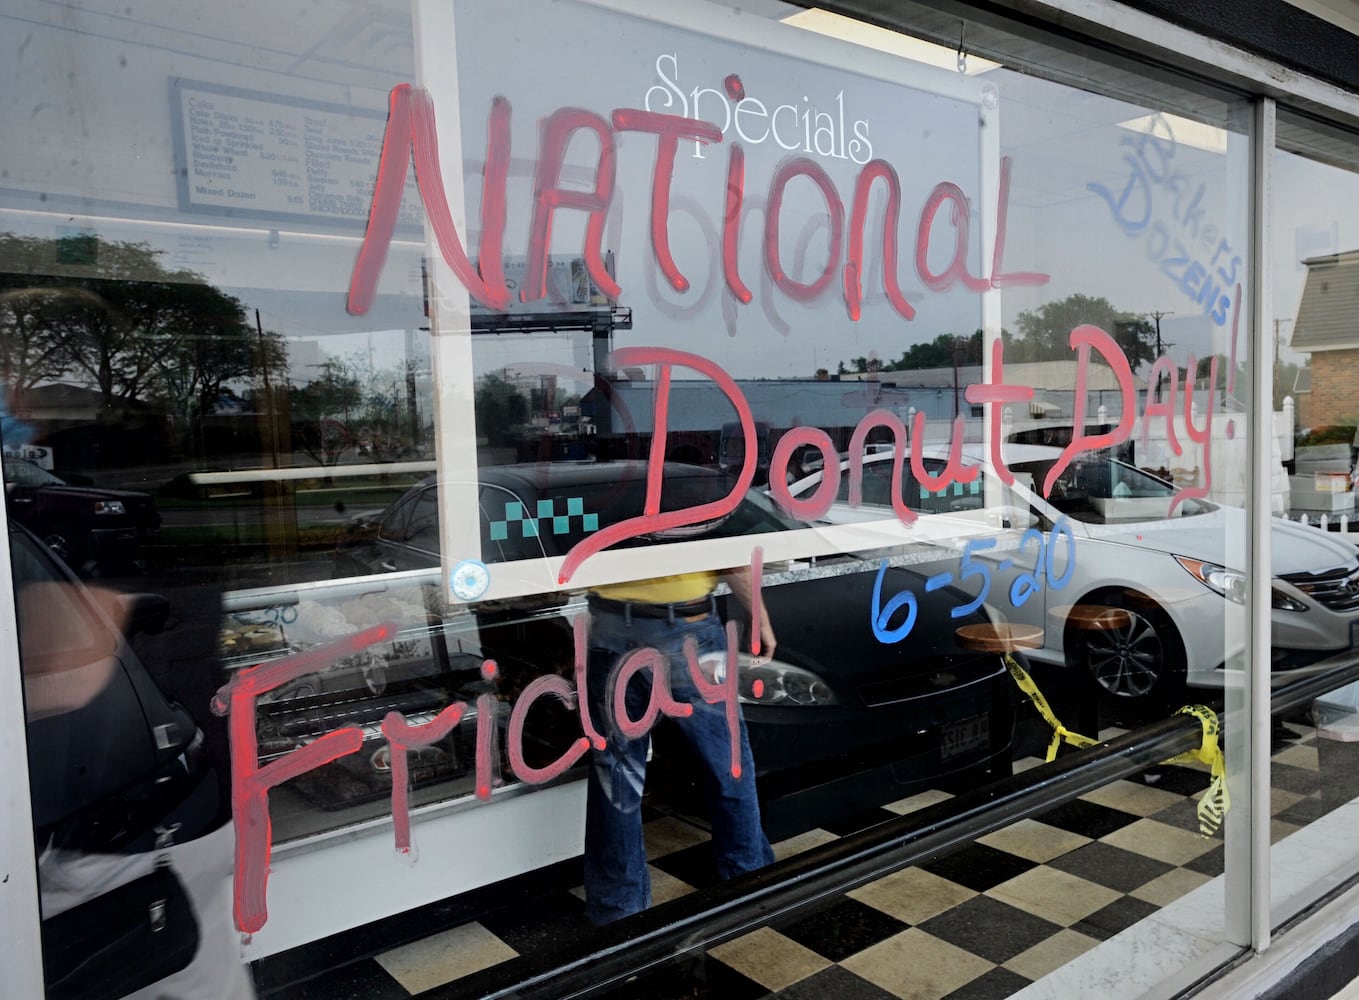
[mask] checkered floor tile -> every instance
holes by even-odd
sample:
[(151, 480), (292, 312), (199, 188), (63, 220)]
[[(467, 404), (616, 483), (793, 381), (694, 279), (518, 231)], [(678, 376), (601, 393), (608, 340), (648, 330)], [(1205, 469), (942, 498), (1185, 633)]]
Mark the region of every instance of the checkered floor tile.
[[(1195, 803), (1209, 782), (1205, 767), (1164, 764), (1135, 779), (1120, 781), (989, 835), (958, 851), (879, 879), (810, 914), (776, 923), (634, 980), (610, 995), (611, 1000), (684, 998), (835, 1000), (978, 1000), (1007, 997), (1223, 872), (1222, 840), (1199, 835)], [(517, 954), (585, 939), (592, 932), (584, 922), (578, 864), (554, 868), (555, 884), (513, 893), (513, 903), (490, 907), (418, 941), (307, 976), (281, 974), (287, 955), (255, 963), (262, 997), (406, 997), (419, 995)], [(1285, 837), (1359, 793), (1359, 745), (1318, 738), (1314, 730), (1294, 724), (1290, 738), (1276, 743), (1273, 763), (1273, 839)], [(657, 816), (646, 825), (656, 899), (671, 898), (711, 884), (715, 878), (706, 834), (700, 825), (675, 816)], [(932, 790), (866, 815), (774, 845), (780, 859), (824, 843), (877, 820), (902, 815), (948, 797)], [(1025, 759), (1018, 770), (1040, 763)]]

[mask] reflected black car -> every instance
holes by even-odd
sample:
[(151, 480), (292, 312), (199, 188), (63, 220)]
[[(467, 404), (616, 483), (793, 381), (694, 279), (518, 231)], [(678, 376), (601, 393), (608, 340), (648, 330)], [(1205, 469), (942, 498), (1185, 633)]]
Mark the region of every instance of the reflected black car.
[(100, 567), (109, 568), (127, 566), (141, 555), (143, 545), (158, 537), (161, 519), (150, 494), (70, 484), (26, 459), (6, 458), (2, 460), (8, 515), (42, 539), (69, 567), (83, 574)]
[[(131, 645), (139, 632), (157, 632), (165, 625), (169, 604), (157, 594), (128, 595), (86, 585), (34, 535), (11, 521), (8, 530), (23, 685), (34, 842), (41, 853), (42, 959), (48, 997), (108, 995), (110, 969), (121, 971), (118, 927), (94, 926), (81, 905), (106, 897), (93, 908), (100, 913), (135, 913), (112, 894), (123, 892), (131, 876), (167, 859), (187, 895), (193, 921), (203, 929), (207, 913), (226, 912), (225, 888), (232, 842), (219, 836), (210, 847), (200, 840), (221, 826), (227, 815), (219, 783), (203, 748), (204, 738), (191, 714), (163, 693)], [(194, 981), (207, 983), (219, 961), (180, 934), (164, 940), (165, 972), (197, 964)], [(173, 834), (172, 847), (160, 846), (167, 829)]]
[[(952, 586), (927, 590), (925, 577), (902, 566), (881, 569), (878, 562), (846, 555), (789, 573), (790, 581), (762, 587), (763, 602), (778, 636), (776, 661), (756, 663), (742, 653), (742, 698), (766, 825), (776, 838), (907, 796), (952, 776), (968, 779), (1009, 773), (1014, 730), (1014, 690), (1000, 656), (963, 649), (955, 638), (958, 627), (988, 622), (983, 609), (957, 615), (973, 598)], [(538, 464), (481, 469), (479, 487), (482, 559), (495, 572), (494, 563), (559, 557), (597, 530), (642, 514), (646, 493), (646, 463), (610, 462), (587, 464)], [(337, 574), (351, 576), (439, 567), (438, 484), (431, 478), (415, 486), (383, 514), (357, 522), (337, 553)], [(751, 537), (753, 547), (761, 534), (806, 528), (779, 511), (766, 497), (751, 491), (730, 516), (685, 531), (687, 538)], [(689, 509), (728, 496), (734, 480), (717, 470), (697, 466), (666, 465), (661, 510)], [(903, 641), (882, 641), (883, 627), (904, 628), (905, 608), (874, 628), (875, 590), (880, 608), (905, 591), (915, 596), (914, 624)], [(663, 725), (657, 729), (653, 776), (699, 774), (671, 756), (683, 742), (667, 740)], [(579, 596), (552, 595), (562, 614), (554, 619), (569, 644), (567, 614), (584, 609)], [(513, 615), (512, 600), (478, 612), (485, 626)], [(513, 629), (500, 629), (493, 640), (497, 650), (513, 639)], [(532, 661), (533, 649), (513, 650), (517, 659)], [(664, 540), (644, 537), (625, 544), (647, 546)], [(733, 605), (735, 621), (748, 627), (744, 614)], [(542, 597), (525, 602), (541, 609)]]
[[(199, 729), (188, 712), (161, 693), (127, 638), (141, 631), (156, 632), (164, 625), (169, 603), (157, 595), (90, 590), (31, 533), (11, 522), (9, 536), (24, 683), (35, 828), (53, 836), (79, 833), (88, 849), (94, 836), (100, 850), (120, 849), (124, 841), (151, 828), (134, 829), (130, 804), (121, 797), (141, 781), (156, 792), (137, 798), (137, 809), (169, 811), (175, 795), (198, 778), (189, 774), (186, 754), (192, 746), (198, 764)], [(62, 827), (74, 817), (82, 817), (79, 829)]]

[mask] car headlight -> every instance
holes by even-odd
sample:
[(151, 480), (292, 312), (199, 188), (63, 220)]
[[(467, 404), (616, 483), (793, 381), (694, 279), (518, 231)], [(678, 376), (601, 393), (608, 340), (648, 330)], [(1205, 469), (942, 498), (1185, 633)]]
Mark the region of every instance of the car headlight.
[(94, 502), (94, 513), (97, 515), (122, 515), (126, 513), (123, 503), (119, 501), (98, 500)]
[(1244, 604), (1246, 595), (1246, 580), (1244, 574), (1238, 571), (1228, 569), (1220, 565), (1187, 557), (1176, 555), (1175, 559), (1180, 565), (1200, 582), (1220, 595), (1237, 604)]
[(1274, 609), (1298, 612), (1305, 612), (1309, 610), (1307, 605), (1275, 587), (1271, 593), (1271, 605)]
[[(1176, 555), (1175, 560), (1193, 576), (1206, 586), (1235, 603), (1244, 605), (1246, 594), (1246, 579), (1243, 573), (1209, 562)], [(1273, 609), (1300, 612), (1309, 610), (1306, 605), (1276, 587), (1271, 589), (1271, 605)]]
[(740, 701), (745, 704), (774, 705), (785, 707), (814, 707), (836, 705), (838, 700), (831, 688), (824, 680), (812, 671), (777, 660), (756, 660), (748, 653), (740, 653), (739, 658), (740, 671), (739, 688)]

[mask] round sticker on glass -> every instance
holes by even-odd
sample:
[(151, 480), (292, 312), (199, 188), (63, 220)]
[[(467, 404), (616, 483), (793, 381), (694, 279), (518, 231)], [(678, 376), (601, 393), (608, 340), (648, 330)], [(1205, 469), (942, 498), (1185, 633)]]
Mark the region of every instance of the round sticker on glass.
[(450, 576), (450, 587), (452, 592), (458, 599), (468, 601), (477, 599), (487, 590), (490, 580), (489, 570), (482, 562), (475, 560), (463, 560), (454, 567)]

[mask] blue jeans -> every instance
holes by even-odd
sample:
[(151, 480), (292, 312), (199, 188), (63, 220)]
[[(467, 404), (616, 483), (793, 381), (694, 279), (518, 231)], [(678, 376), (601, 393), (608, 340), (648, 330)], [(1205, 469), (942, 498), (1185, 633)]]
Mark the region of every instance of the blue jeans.
[[(620, 732), (613, 713), (613, 675), (626, 652), (645, 647), (659, 651), (665, 660), (670, 691), (676, 702), (693, 706), (691, 716), (673, 719), (703, 764), (717, 874), (724, 879), (773, 863), (774, 854), (761, 826), (752, 758), (743, 721), (738, 713), (741, 778), (732, 778), (731, 739), (723, 703), (707, 704), (691, 679), (682, 647), (687, 636), (696, 640), (699, 656), (726, 652), (726, 635), (720, 620), (714, 613), (694, 622), (633, 616), (592, 608), (587, 684), (592, 720), (608, 743), (603, 751), (593, 751), (588, 777), (584, 865), (587, 919), (599, 926), (649, 907), (651, 898), (640, 807), (645, 780), (649, 735), (629, 739)], [(642, 719), (651, 700), (651, 671), (641, 669), (629, 679), (625, 699), (629, 719)]]

